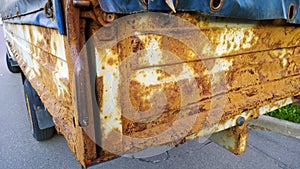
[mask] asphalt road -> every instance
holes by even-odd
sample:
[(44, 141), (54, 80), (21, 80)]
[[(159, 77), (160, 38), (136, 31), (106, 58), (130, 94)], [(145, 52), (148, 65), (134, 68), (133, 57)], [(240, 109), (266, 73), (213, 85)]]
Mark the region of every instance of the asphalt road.
[[(300, 169), (300, 140), (295, 138), (284, 136), (279, 134), (259, 131), (250, 131), (247, 152), (237, 157), (213, 143), (207, 142), (200, 144), (197, 140), (185, 144), (169, 151), (170, 158), (165, 161), (165, 154), (159, 155), (147, 160), (160, 160), (160, 163), (143, 162), (136, 159), (130, 159), (122, 157), (90, 168), (97, 169), (164, 169), (169, 168), (182, 169), (180, 168), (195, 169), (253, 169)], [(69, 169), (82, 168), (71, 153), (63, 136), (57, 135), (49, 141), (39, 142), (35, 141), (31, 134), (30, 128), (24, 101), (23, 87), (21, 83), (21, 78), (19, 74), (13, 74), (8, 71), (5, 64), (5, 48), (2, 28), (0, 25), (0, 169), (28, 169), (33, 168), (38, 169), (42, 168), (47, 169)]]

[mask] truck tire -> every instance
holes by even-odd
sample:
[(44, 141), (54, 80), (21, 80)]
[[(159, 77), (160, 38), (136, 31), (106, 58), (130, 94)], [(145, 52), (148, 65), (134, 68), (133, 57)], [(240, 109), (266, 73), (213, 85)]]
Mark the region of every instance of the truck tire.
[(41, 141), (49, 139), (53, 136), (55, 132), (55, 128), (53, 127), (48, 128), (44, 129), (40, 129), (38, 123), (37, 116), (36, 114), (38, 109), (44, 108), (44, 106), (36, 92), (28, 80), (26, 79), (24, 82), (24, 88), (25, 100), (31, 127), (32, 132), (33, 136), (37, 141)]
[(6, 52), (6, 60), (7, 66), (9, 71), (13, 73), (20, 73), (21, 71), (20, 67), (18, 66), (14, 66), (12, 62), (14, 62), (9, 58), (9, 54), (10, 53)]

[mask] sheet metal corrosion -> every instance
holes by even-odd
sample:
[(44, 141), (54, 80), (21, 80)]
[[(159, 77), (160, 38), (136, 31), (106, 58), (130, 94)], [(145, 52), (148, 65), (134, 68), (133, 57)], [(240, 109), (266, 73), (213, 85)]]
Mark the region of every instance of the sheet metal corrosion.
[[(154, 34), (144, 34), (139, 32), (121, 41), (113, 47), (103, 50), (95, 47), (96, 77), (96, 94), (100, 112), (100, 128), (101, 142), (114, 143), (112, 148), (119, 153), (135, 152), (153, 146), (165, 145), (174, 146), (180, 143), (230, 128), (236, 125), (236, 120), (241, 116), (248, 120), (271, 110), (293, 102), (293, 96), (299, 95), (300, 68), (300, 28), (285, 24), (281, 21), (263, 21), (259, 22), (246, 20), (228, 19), (205, 16), (198, 13), (178, 13), (177, 15), (198, 27), (213, 47), (215, 55), (211, 55), (204, 46), (202, 50), (201, 61), (195, 50), (175, 37), (171, 37)], [(67, 36), (59, 35), (58, 31), (41, 27), (24, 25), (5, 24), (7, 38), (24, 73), (38, 92), (49, 111), (53, 115), (58, 131), (65, 135), (71, 150), (83, 166), (90, 163), (108, 160), (116, 155), (110, 153), (104, 149), (96, 152), (95, 146), (83, 131), (84, 127), (80, 127), (78, 113), (88, 113), (92, 130), (95, 122), (90, 110), (79, 112), (76, 97), (78, 92), (89, 92), (89, 83), (86, 89), (76, 90), (76, 70), (76, 66), (89, 67), (87, 54), (82, 57), (78, 55), (86, 40), (85, 31), (90, 31), (91, 35), (101, 28), (98, 24), (87, 22), (80, 18), (80, 10), (74, 7), (71, 0), (63, 4), (67, 12)], [(172, 131), (162, 139), (152, 137), (167, 130), (175, 123), (182, 125), (183, 132), (189, 120), (194, 123), (187, 136), (183, 138), (178, 129)], [(119, 27), (116, 31), (121, 32), (132, 26), (142, 25), (145, 29), (149, 28), (149, 21), (139, 17), (134, 23), (128, 23), (127, 27)], [(126, 137), (137, 138), (151, 138), (142, 143), (125, 140)], [(108, 42), (116, 35), (112, 32), (107, 34), (102, 40)], [(128, 60), (133, 54), (140, 58), (136, 60)], [(196, 96), (189, 98), (182, 98), (182, 94)], [(196, 84), (197, 90), (191, 90), (190, 86)], [(225, 100), (224, 109), (217, 103), (223, 104), (221, 100)], [(113, 137), (113, 133), (119, 133), (121, 137)], [(179, 114), (179, 109), (184, 110)]]
[[(5, 27), (7, 40), (10, 45), (14, 50), (14, 54), (19, 62), (24, 64), (20, 66), (27, 76), (29, 80), (36, 78), (40, 79), (44, 86), (47, 86), (47, 90), (53, 91), (52, 93), (57, 100), (62, 101), (67, 101), (70, 96), (68, 85), (69, 76), (68, 73), (68, 67), (66, 61), (65, 51), (63, 47), (64, 43), (62, 36), (61, 36), (54, 31), (50, 29), (44, 29), (40, 27), (32, 26), (26, 25), (28, 26), (9, 24), (5, 24)], [(55, 83), (49, 83), (46, 79), (50, 77)], [(52, 36), (44, 36), (48, 34)], [(42, 90), (37, 92), (42, 93)]]
[(82, 130), (79, 126), (77, 118), (76, 109), (72, 96), (74, 96), (71, 83), (70, 72), (74, 72), (72, 67), (68, 65), (73, 63), (70, 58), (72, 55), (67, 52), (69, 48), (68, 40), (66, 36), (61, 36), (58, 30), (30, 25), (21, 25), (4, 23), (5, 33), (8, 42), (24, 74), (34, 87), (43, 102), (51, 114), (58, 132), (64, 135), (72, 152), (73, 152), (79, 162), (84, 166), (86, 160), (93, 151), (85, 152), (84, 146), (84, 141), (86, 141), (88, 137), (83, 135)]
[[(180, 13), (176, 15), (187, 20), (197, 26), (213, 45), (217, 55), (202, 55), (203, 60), (195, 60), (195, 51), (176, 39), (156, 34), (145, 35), (141, 33), (136, 34), (121, 41), (111, 49), (101, 50), (96, 48), (98, 101), (100, 112), (102, 136), (103, 142), (110, 141), (123, 144), (116, 144), (115, 149), (124, 152), (135, 152), (149, 147), (168, 144), (174, 146), (180, 142), (192, 139), (232, 127), (236, 125), (234, 119), (245, 110), (255, 110), (260, 107), (291, 96), (299, 95), (300, 65), (299, 55), (300, 55), (299, 40), (300, 28), (286, 25), (280, 21), (265, 21), (259, 22), (231, 19), (227, 19), (204, 16), (198, 13)], [(178, 110), (182, 107), (185, 111), (180, 119), (196, 118), (196, 122), (186, 138), (177, 137), (178, 133), (174, 132), (163, 139), (157, 140), (154, 136), (168, 129), (178, 118)], [(180, 96), (181, 92), (189, 92), (187, 87), (182, 89), (186, 91), (179, 90), (178, 83), (188, 85), (191, 78), (185, 69), (196, 78), (201, 100), (188, 100), (180, 107), (181, 100)], [(218, 86), (212, 85), (214, 78), (221, 72), (225, 72), (225, 79), (214, 79), (227, 82), (225, 86)], [(125, 59), (135, 54), (139, 55), (141, 60), (137, 60), (120, 69), (120, 66)], [(211, 107), (211, 102), (225, 97), (225, 110), (220, 110), (218, 105)], [(124, 136), (136, 138), (153, 138), (141, 143), (127, 142)], [(142, 19), (136, 19), (134, 25), (129, 23), (128, 27), (142, 25), (146, 28), (149, 21)], [(181, 58), (182, 62), (177, 62), (167, 57), (173, 54)], [(112, 132), (119, 132), (121, 136), (112, 138)], [(220, 121), (214, 121), (213, 115), (222, 117)], [(250, 114), (249, 119), (258, 116), (257, 112)], [(124, 80), (128, 81), (129, 87), (128, 91), (124, 85)], [(172, 74), (168, 74), (165, 70), (172, 70)], [(145, 62), (148, 66), (140, 65)], [(164, 111), (161, 115), (156, 113)], [(277, 108), (283, 106), (278, 104)], [(209, 111), (214, 113), (208, 115)], [(125, 26), (119, 29), (126, 29)], [(167, 56), (165, 51), (169, 51)], [(212, 95), (213, 91), (217, 91)]]
[[(69, 107), (71, 104), (71, 97), (69, 83), (68, 67), (66, 61), (63, 37), (55, 30), (34, 26), (24, 25), (4, 24), (6, 32), (6, 37), (13, 50), (17, 60), (23, 72), (27, 78), (32, 84), (49, 110), (55, 119), (60, 119), (61, 111), (68, 111)], [(65, 126), (62, 123), (57, 128)], [(60, 132), (64, 132), (62, 128)], [(66, 130), (64, 131), (69, 132), (71, 131)], [(72, 135), (70, 133), (66, 135)], [(51, 79), (51, 82), (48, 80)]]

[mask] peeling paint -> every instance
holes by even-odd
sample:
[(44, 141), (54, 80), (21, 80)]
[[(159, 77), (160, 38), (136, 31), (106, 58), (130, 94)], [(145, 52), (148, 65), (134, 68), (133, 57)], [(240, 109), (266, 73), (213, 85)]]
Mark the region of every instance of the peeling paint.
[(230, 52), (235, 51), (239, 51), (245, 49), (251, 48), (251, 47), (253, 44), (254, 46), (258, 39), (258, 37), (255, 37), (253, 32), (251, 31), (253, 30), (237, 29), (230, 30), (225, 29), (225, 31), (219, 35), (220, 37), (218, 46), (216, 48), (216, 52), (219, 56), (230, 53)]
[(121, 113), (120, 106), (117, 99), (119, 95), (118, 90), (119, 92), (119, 84), (120, 78), (120, 74), (118, 66), (118, 62), (114, 62), (113, 64), (109, 63), (109, 60), (113, 60), (118, 61), (118, 55), (114, 54), (112, 50), (106, 48), (105, 53), (102, 53), (96, 52), (96, 64), (98, 68), (97, 71), (97, 75), (103, 78), (103, 89), (100, 91), (103, 91), (103, 96), (102, 105), (104, 106), (99, 109), (102, 110), (100, 113), (100, 123), (103, 127), (103, 137), (107, 137), (112, 130), (116, 130), (114, 131), (121, 133), (122, 129), (121, 118)]
[[(228, 19), (205, 16), (198, 13), (177, 13), (176, 15), (192, 23), (201, 31), (193, 35), (207, 37), (207, 46), (203, 45), (201, 51), (203, 56), (197, 56), (197, 50), (178, 40), (183, 34), (178, 33), (178, 39), (159, 34), (143, 34), (139, 30), (131, 36), (123, 39), (110, 49), (99, 49), (96, 42), (95, 56), (89, 54), (88, 58), (93, 57), (96, 63), (96, 78), (96, 85), (95, 94), (98, 100), (100, 133), (94, 135), (101, 136), (100, 140), (114, 146), (121, 153), (133, 152), (155, 146), (166, 145), (174, 146), (180, 143), (201, 137), (236, 126), (236, 120), (240, 117), (244, 117), (247, 121), (253, 118), (293, 102), (293, 96), (300, 95), (299, 83), (300, 79), (300, 31), (298, 27), (276, 24), (271, 21), (249, 21), (234, 19)], [(81, 21), (78, 9), (74, 22), (67, 21), (69, 36), (63, 36), (54, 30), (35, 26), (5, 24), (7, 39), (13, 47), (14, 54), (24, 73), (34, 86), (52, 115), (59, 131), (63, 133), (67, 140), (71, 149), (82, 164), (108, 160), (116, 155), (108, 152), (103, 148), (96, 150), (94, 143), (88, 141), (87, 136), (82, 133), (84, 127), (79, 126), (79, 118), (76, 105), (76, 92), (89, 92), (87, 91), (75, 91), (74, 73), (77, 69), (76, 61), (78, 52), (85, 43), (84, 33), (93, 35), (101, 27), (98, 23)], [(146, 29), (150, 21), (145, 17), (140, 17), (125, 27), (118, 28), (121, 33), (123, 29), (138, 25)], [(243, 139), (239, 147), (244, 151), (246, 138), (243, 134)], [(159, 139), (155, 136), (167, 131), (165, 136)], [(183, 137), (178, 131), (185, 131), (189, 134)], [(177, 125), (179, 130), (167, 130)], [(144, 138), (143, 143), (135, 140), (139, 138)], [(234, 149), (234, 145), (228, 145), (227, 149)], [(193, 38), (189, 37), (193, 45), (201, 42), (192, 42)], [(95, 122), (91, 118), (92, 128)], [(107, 43), (111, 41), (104, 38)], [(81, 27), (77, 25), (80, 21)]]

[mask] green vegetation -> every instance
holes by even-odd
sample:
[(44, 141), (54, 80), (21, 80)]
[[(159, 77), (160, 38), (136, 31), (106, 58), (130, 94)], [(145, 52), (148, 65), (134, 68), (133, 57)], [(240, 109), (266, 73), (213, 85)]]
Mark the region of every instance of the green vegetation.
[(286, 120), (297, 123), (300, 123), (300, 107), (296, 106), (291, 104), (292, 105), (288, 105), (277, 110), (271, 112), (267, 114), (267, 115), (280, 119)]

